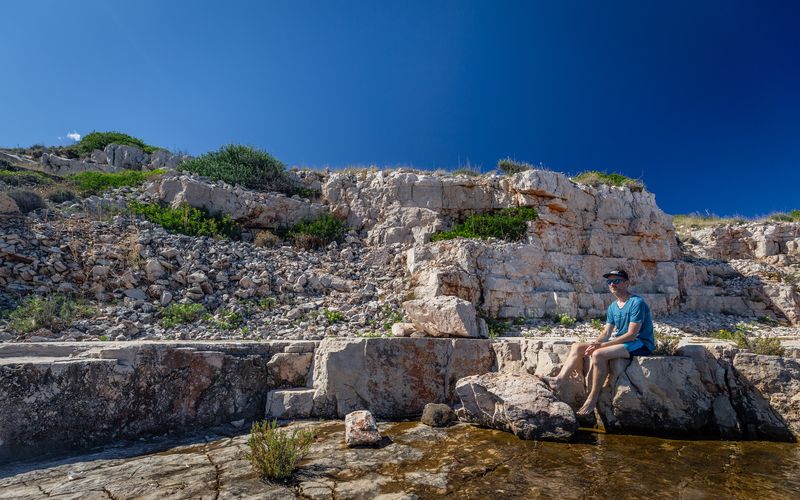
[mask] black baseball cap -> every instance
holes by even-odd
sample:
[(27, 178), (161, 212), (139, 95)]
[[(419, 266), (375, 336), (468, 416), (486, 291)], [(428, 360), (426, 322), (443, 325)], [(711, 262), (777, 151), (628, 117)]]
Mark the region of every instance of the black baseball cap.
[(622, 270), (613, 270), (609, 272), (608, 272), (603, 275), (603, 277), (607, 279), (611, 276), (618, 276), (624, 278), (625, 280), (629, 280), (629, 277), (626, 271)]

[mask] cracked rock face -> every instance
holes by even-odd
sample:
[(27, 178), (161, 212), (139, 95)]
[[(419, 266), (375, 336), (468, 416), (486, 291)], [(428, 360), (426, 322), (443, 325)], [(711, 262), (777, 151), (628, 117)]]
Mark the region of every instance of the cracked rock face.
[(525, 373), (488, 373), (464, 378), (458, 381), (455, 390), (463, 406), (457, 410), (458, 420), (510, 432), (523, 439), (531, 439), (549, 441), (569, 441), (578, 429), (575, 413), (567, 404), (557, 399), (550, 389), (536, 377)]

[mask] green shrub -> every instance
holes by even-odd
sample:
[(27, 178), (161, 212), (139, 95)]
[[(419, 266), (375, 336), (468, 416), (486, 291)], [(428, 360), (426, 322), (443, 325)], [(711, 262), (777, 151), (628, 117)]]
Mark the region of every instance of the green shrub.
[(260, 299), (258, 303), (259, 307), (264, 310), (270, 310), (274, 308), (276, 304), (276, 299), (273, 297), (267, 297)]
[(31, 296), (27, 298), (15, 309), (9, 315), (11, 329), (18, 333), (29, 333), (44, 328), (56, 333), (68, 328), (77, 319), (90, 316), (92, 312), (92, 308), (84, 302), (61, 294), (56, 294), (47, 297)]
[(496, 213), (490, 214), (481, 214), (470, 216), (462, 223), (455, 225), (452, 230), (434, 233), (430, 241), (437, 241), (453, 239), (458, 237), (483, 239), (490, 238), (495, 238), (513, 241), (523, 239), (527, 230), (527, 222), (535, 219), (539, 216), (533, 207), (513, 207), (503, 209)]
[(593, 329), (598, 330), (603, 330), (603, 329), (605, 325), (605, 319), (604, 319), (595, 318), (591, 320), (590, 324)]
[(511, 175), (534, 169), (533, 165), (523, 162), (519, 162), (510, 158), (506, 158), (498, 161), (497, 168), (502, 172), (507, 175)]
[(566, 313), (563, 313), (558, 315), (557, 319), (558, 323), (562, 326), (568, 327), (572, 327), (576, 322), (576, 319), (570, 316)]
[(315, 432), (311, 430), (295, 430), (291, 432), (279, 430), (276, 419), (271, 421), (255, 422), (251, 428), (251, 433), (247, 443), (249, 448), (246, 457), (260, 477), (270, 480), (282, 480), (290, 477), (297, 464), (306, 454), (315, 437)]
[(77, 197), (73, 191), (66, 189), (57, 189), (47, 194), (47, 199), (54, 203), (64, 203), (64, 202), (73, 200)]
[(674, 355), (680, 340), (680, 338), (676, 336), (662, 334), (657, 331), (654, 332), (655, 344), (655, 348), (652, 355), (667, 356), (672, 356)]
[(732, 332), (724, 329), (714, 333), (712, 337), (723, 340), (730, 340), (735, 342), (738, 348), (751, 351), (756, 354), (765, 355), (774, 355), (783, 356), (785, 352), (778, 338), (770, 337), (752, 337), (748, 336), (746, 331), (739, 329)]
[(454, 170), (451, 174), (455, 176), (477, 177), (481, 176), (481, 172), (477, 169), (469, 168), (459, 168), (461, 169)]
[(177, 208), (162, 207), (157, 204), (144, 204), (133, 200), (128, 206), (132, 214), (143, 216), (149, 221), (160, 225), (169, 231), (192, 236), (200, 236), (237, 238), (241, 232), (239, 225), (228, 216), (210, 215), (204, 210), (184, 204)]
[(495, 339), (506, 334), (510, 330), (510, 325), (507, 321), (497, 318), (484, 318), (487, 324), (488, 334), (488, 339)]
[(340, 240), (345, 234), (347, 227), (345, 223), (334, 216), (333, 214), (327, 213), (314, 220), (302, 222), (297, 224), (290, 229), (288, 233), (296, 245), (302, 248), (309, 249), (324, 247), (332, 242)]
[(83, 172), (69, 176), (68, 180), (84, 193), (97, 193), (108, 189), (128, 186), (132, 187), (141, 185), (148, 178), (165, 173), (165, 170), (140, 171), (130, 170), (127, 170), (115, 173), (95, 172)]
[(239, 145), (227, 145), (214, 152), (207, 153), (199, 157), (187, 160), (178, 165), (178, 170), (192, 172), (216, 180), (221, 180), (233, 185), (240, 185), (251, 189), (267, 191), (279, 191), (290, 195), (299, 194), (304, 190), (285, 171), (285, 165), (268, 153), (251, 147)]
[(35, 186), (52, 184), (55, 181), (41, 173), (33, 171), (4, 170), (0, 170), (0, 182), (4, 183), (10, 186), (18, 187), (23, 186)]
[(618, 173), (610, 173), (593, 170), (583, 172), (574, 177), (572, 180), (578, 183), (596, 186), (603, 184), (615, 186), (623, 186), (627, 187), (633, 191), (641, 191), (645, 188), (643, 183)]
[(800, 210), (795, 209), (787, 213), (777, 213), (770, 216), (769, 217), (770, 220), (778, 221), (791, 222), (800, 222)]
[(232, 310), (225, 308), (220, 308), (213, 317), (209, 318), (209, 322), (214, 326), (222, 330), (233, 330), (243, 325), (244, 323), (244, 317), (240, 314)]
[(111, 131), (107, 132), (98, 132), (94, 131), (82, 137), (80, 141), (68, 148), (76, 152), (80, 155), (89, 155), (94, 149), (103, 150), (108, 144), (117, 144), (137, 147), (148, 153), (152, 153), (159, 148), (146, 144), (141, 140), (124, 133)]
[(7, 193), (7, 195), (15, 201), (21, 213), (26, 214), (35, 210), (41, 209), (46, 207), (46, 203), (38, 193), (32, 191), (22, 190), (15, 190)]
[(335, 323), (340, 322), (345, 320), (345, 316), (342, 312), (333, 310), (323, 309), (323, 314), (326, 319), (329, 323)]
[(207, 314), (205, 308), (202, 304), (194, 303), (173, 303), (163, 309), (161, 323), (164, 328), (171, 328), (181, 324), (191, 323), (204, 318)]

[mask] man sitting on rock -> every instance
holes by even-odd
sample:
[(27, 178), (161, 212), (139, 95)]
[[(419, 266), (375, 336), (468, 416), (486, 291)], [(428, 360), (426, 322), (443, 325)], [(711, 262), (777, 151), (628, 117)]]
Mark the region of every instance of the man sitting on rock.
[(576, 413), (581, 418), (592, 414), (597, 403), (600, 391), (607, 377), (610, 361), (619, 358), (628, 359), (634, 356), (649, 356), (655, 348), (653, 324), (649, 307), (642, 298), (629, 292), (629, 276), (625, 270), (614, 270), (603, 275), (611, 292), (617, 299), (608, 307), (606, 324), (602, 333), (591, 343), (579, 342), (572, 345), (568, 356), (559, 374), (549, 381), (555, 389), (576, 370), (582, 371), (584, 356), (591, 356), (591, 383), (586, 401)]

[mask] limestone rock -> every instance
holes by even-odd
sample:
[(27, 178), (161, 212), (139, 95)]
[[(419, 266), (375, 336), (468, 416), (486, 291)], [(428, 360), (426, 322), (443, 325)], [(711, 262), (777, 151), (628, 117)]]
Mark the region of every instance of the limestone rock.
[(0, 213), (6, 214), (11, 213), (19, 213), (19, 209), (15, 201), (5, 193), (0, 192)]
[(314, 389), (282, 389), (270, 391), (267, 396), (266, 410), (265, 414), (267, 418), (296, 419), (302, 419), (311, 417), (313, 412), (313, 403)]
[(301, 221), (314, 219), (327, 211), (323, 206), (276, 193), (265, 193), (248, 190), (238, 186), (231, 186), (225, 183), (208, 181), (196, 176), (172, 174), (146, 184), (146, 191), (155, 198), (176, 207), (184, 203), (217, 214), (226, 214), (244, 226), (256, 228), (268, 228), (289, 227)]
[(417, 330), (412, 323), (396, 323), (392, 325), (391, 332), (394, 337), (408, 337)]
[(149, 155), (139, 148), (134, 146), (115, 144), (108, 144), (103, 151), (107, 159), (107, 163), (119, 169), (130, 169), (141, 170), (142, 166), (149, 160)]
[(315, 390), (315, 415), (319, 417), (342, 417), (353, 410), (368, 409), (376, 416), (387, 418), (410, 418), (419, 416), (428, 402), (450, 403), (455, 401), (454, 390), (456, 381), (465, 376), (487, 372), (492, 368), (493, 360), (488, 341), (463, 339), (411, 338), (375, 338), (349, 339), (325, 338), (315, 352), (313, 383)]
[(420, 419), (422, 423), (432, 427), (445, 427), (457, 420), (455, 413), (449, 405), (437, 403), (430, 403), (425, 405), (421, 419)]
[(714, 399), (703, 383), (695, 363), (689, 358), (677, 356), (663, 357), (636, 357), (631, 360), (614, 360), (611, 365), (609, 387), (602, 393), (598, 406), (599, 413), (607, 429), (646, 432), (656, 429), (663, 434), (688, 434), (708, 431), (712, 421)]
[(313, 353), (276, 353), (267, 364), (267, 368), (269, 377), (269, 383), (271, 387), (300, 387), (305, 386), (313, 358)]
[(532, 439), (554, 441), (568, 441), (578, 429), (575, 415), (570, 407), (556, 398), (547, 386), (536, 377), (521, 373), (489, 373), (459, 379), (456, 386), (456, 392), (463, 406), (457, 412), (459, 420), (513, 433), (523, 439)]
[(377, 425), (373, 416), (369, 411), (361, 410), (352, 412), (346, 415), (345, 420), (345, 442), (348, 447), (365, 446), (375, 446), (380, 442), (381, 436), (378, 430)]
[(409, 300), (402, 305), (409, 320), (414, 324), (415, 328), (435, 337), (466, 337), (477, 338), (485, 336), (479, 327), (479, 322), (475, 308), (470, 302), (453, 296), (439, 296), (428, 299)]

